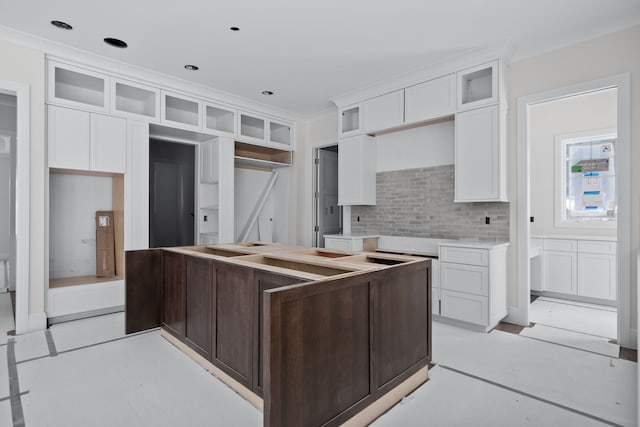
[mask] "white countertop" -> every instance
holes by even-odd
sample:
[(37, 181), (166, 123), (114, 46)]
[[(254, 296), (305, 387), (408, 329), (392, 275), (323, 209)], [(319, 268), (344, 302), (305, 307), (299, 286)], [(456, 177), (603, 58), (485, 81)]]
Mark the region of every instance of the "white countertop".
[(617, 241), (617, 237), (607, 236), (596, 236), (574, 235), (554, 234), (552, 235), (531, 235), (531, 238), (559, 239), (578, 240), (606, 241), (610, 241), (613, 242)]
[(509, 246), (510, 242), (500, 241), (489, 241), (467, 240), (454, 240), (441, 243), (440, 246), (450, 246), (471, 248), (488, 249), (494, 249)]
[(379, 235), (369, 234), (325, 234), (323, 237), (347, 239), (371, 238), (377, 238), (381, 237)]

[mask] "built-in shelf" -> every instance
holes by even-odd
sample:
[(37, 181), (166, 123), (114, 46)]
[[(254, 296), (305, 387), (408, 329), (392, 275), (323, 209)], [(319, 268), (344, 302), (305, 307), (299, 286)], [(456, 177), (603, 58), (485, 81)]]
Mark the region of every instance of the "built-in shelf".
[(291, 166), (292, 160), (292, 153), (289, 151), (249, 144), (235, 141), (235, 159), (236, 165), (271, 169)]
[(48, 99), (50, 102), (75, 106), (82, 106), (92, 110), (105, 111), (108, 109), (107, 98), (106, 94), (109, 77), (105, 75), (93, 72), (69, 65), (50, 61), (48, 70), (49, 74), (49, 90)]
[(100, 283), (111, 282), (115, 281), (124, 280), (124, 275), (120, 275), (109, 277), (100, 277), (88, 275), (89, 276), (70, 277), (66, 278), (50, 279), (49, 282), (49, 289), (71, 286), (75, 286), (79, 285)]
[(204, 122), (205, 130), (213, 131), (216, 133), (220, 133), (232, 135), (235, 134), (235, 128), (236, 112), (232, 109), (226, 107), (210, 105), (206, 105), (205, 110), (205, 118)]
[(498, 63), (495, 61), (490, 63), (484, 64), (461, 71), (457, 73), (458, 85), (458, 110), (465, 110), (491, 104), (497, 102), (498, 98)]
[(291, 145), (292, 134), (291, 130), (293, 128), (289, 125), (282, 124), (272, 121), (270, 123), (270, 141), (273, 142), (282, 144)]
[(247, 115), (242, 113), (240, 116), (240, 137), (246, 137), (253, 138), (262, 140), (266, 139), (266, 135), (265, 128), (266, 121), (264, 119)]
[(158, 89), (120, 80), (113, 79), (113, 84), (112, 88), (113, 100), (112, 110), (116, 113), (124, 113), (128, 115), (141, 116), (150, 119), (153, 121), (158, 120), (159, 112), (159, 89)]
[(357, 133), (361, 130), (360, 109), (359, 105), (355, 106), (347, 107), (341, 111), (339, 119), (340, 121), (340, 136), (346, 136), (351, 135)]
[(200, 130), (200, 102), (194, 99), (190, 99), (177, 95), (167, 93), (163, 93), (163, 102), (162, 121), (165, 123), (184, 128)]

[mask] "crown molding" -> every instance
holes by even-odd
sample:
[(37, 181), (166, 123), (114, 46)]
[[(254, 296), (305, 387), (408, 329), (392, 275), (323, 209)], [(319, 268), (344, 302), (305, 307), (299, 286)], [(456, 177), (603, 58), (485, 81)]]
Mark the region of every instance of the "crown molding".
[(5, 27), (0, 25), (0, 39), (35, 50), (43, 52), (46, 58), (54, 59), (58, 61), (96, 70), (113, 76), (175, 92), (180, 92), (195, 98), (227, 105), (246, 111), (294, 122), (303, 121), (307, 118), (301, 115), (213, 88), (120, 61), (115, 60), (66, 45)]

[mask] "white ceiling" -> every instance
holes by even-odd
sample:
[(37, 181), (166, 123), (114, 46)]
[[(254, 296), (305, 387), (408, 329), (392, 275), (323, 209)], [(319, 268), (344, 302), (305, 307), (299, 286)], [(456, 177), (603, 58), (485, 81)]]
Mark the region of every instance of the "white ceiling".
[[(0, 0), (0, 25), (86, 51), (184, 79), (282, 109), (301, 116), (312, 117), (333, 106), (329, 98), (374, 84), (398, 75), (477, 50), (505, 48), (517, 57), (522, 57), (586, 39), (640, 23), (640, 0), (444, 0), (321, 0), (121, 0), (99, 1), (75, 0)], [(120, 38), (129, 44), (129, 49), (119, 49), (106, 45), (102, 40), (106, 37)], [(70, 32), (48, 24), (52, 20), (61, 20), (74, 26)], [(198, 64), (200, 71), (185, 71), (184, 64)], [(275, 95), (268, 97), (259, 94), (264, 90), (273, 90)], [(241, 27), (239, 32), (229, 31), (230, 26)]]

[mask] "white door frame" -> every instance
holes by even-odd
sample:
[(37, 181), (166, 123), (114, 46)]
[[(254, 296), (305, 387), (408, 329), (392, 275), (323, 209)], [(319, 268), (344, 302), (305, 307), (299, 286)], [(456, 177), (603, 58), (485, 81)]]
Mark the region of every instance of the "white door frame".
[(308, 166), (305, 174), (306, 188), (309, 189), (309, 196), (307, 199), (307, 210), (309, 214), (304, 216), (308, 219), (307, 220), (304, 228), (303, 243), (306, 246), (313, 246), (314, 240), (314, 233), (313, 229), (315, 221), (314, 220), (314, 194), (316, 186), (315, 182), (316, 178), (314, 172), (316, 150), (339, 144), (337, 139), (326, 140), (309, 144), (306, 156), (306, 163)]
[(529, 324), (530, 286), (529, 243), (530, 235), (529, 224), (530, 202), (529, 149), (529, 107), (536, 104), (573, 95), (609, 88), (617, 87), (617, 124), (618, 136), (616, 149), (619, 153), (616, 157), (619, 177), (618, 183), (617, 270), (618, 283), (617, 296), (617, 311), (618, 315), (617, 336), (619, 345), (629, 348), (636, 348), (637, 342), (630, 325), (631, 313), (631, 198), (631, 151), (630, 147), (631, 119), (630, 73), (613, 76), (521, 97), (517, 101), (517, 191), (518, 197), (517, 224), (518, 324), (525, 326)]
[(29, 280), (29, 241), (30, 237), (29, 230), (30, 206), (30, 115), (30, 89), (28, 84), (9, 81), (0, 80), (0, 92), (16, 95), (17, 101), (16, 163), (15, 191), (16, 195), (14, 215), (15, 215), (15, 231), (16, 247), (15, 251), (16, 305), (15, 309), (16, 313), (15, 324), (17, 334), (21, 334), (29, 331), (29, 295), (30, 291)]

